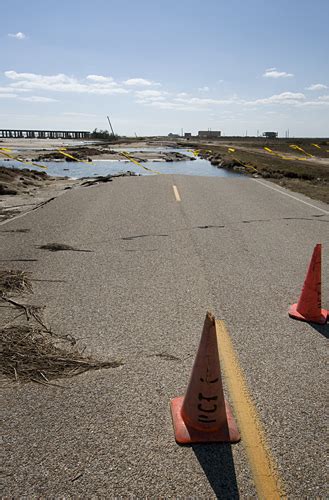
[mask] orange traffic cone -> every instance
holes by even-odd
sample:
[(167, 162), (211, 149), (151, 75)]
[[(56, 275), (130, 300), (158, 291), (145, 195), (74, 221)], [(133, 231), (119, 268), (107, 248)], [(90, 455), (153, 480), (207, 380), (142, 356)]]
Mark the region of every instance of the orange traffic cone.
[(206, 316), (201, 339), (198, 351), (185, 397), (178, 397), (171, 400), (171, 409), (176, 441), (181, 444), (213, 442), (239, 442), (240, 436), (230, 408), (224, 398), (221, 376), (218, 345), (219, 341), (214, 316), (208, 312)]
[(298, 303), (290, 306), (289, 311), (289, 316), (299, 320), (323, 324), (327, 323), (328, 311), (321, 308), (321, 251), (322, 247), (321, 244), (317, 244), (314, 249), (304, 284)]

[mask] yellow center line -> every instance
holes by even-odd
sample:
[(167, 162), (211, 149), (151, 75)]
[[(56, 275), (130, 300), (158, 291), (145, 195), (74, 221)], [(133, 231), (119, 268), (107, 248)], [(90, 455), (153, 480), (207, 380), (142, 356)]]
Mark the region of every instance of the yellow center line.
[(219, 347), (221, 362), (225, 374), (228, 387), (240, 431), (243, 444), (247, 454), (254, 480), (259, 499), (279, 499), (286, 498), (283, 488), (282, 483), (276, 468), (275, 463), (266, 441), (264, 430), (248, 389), (246, 382), (227, 330), (224, 321), (218, 320), (216, 323), (216, 329), (219, 340)]
[(176, 201), (181, 202), (181, 198), (176, 185), (173, 185), (173, 189)]

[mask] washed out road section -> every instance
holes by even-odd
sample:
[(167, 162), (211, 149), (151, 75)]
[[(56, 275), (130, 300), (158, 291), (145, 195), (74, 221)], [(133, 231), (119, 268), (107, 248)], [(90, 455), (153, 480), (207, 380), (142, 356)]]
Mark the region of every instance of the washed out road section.
[[(30, 229), (24, 233), (1, 233), (1, 260), (36, 259), (23, 264), (37, 279), (60, 280), (65, 282), (38, 282), (33, 300), (47, 306), (47, 319), (57, 333), (70, 333), (87, 345), (87, 351), (97, 357), (122, 359), (125, 363), (121, 368), (85, 374), (65, 382), (65, 389), (30, 384), (5, 390), (5, 421), (4, 462), (6, 473), (5, 495), (125, 496), (210, 497), (232, 498), (252, 496), (256, 494), (243, 444), (179, 447), (174, 440), (169, 407), (170, 398), (184, 394), (200, 337), (206, 309), (225, 321), (288, 494), (294, 497), (325, 495), (322, 482), (324, 468), (323, 443), (324, 418), (322, 410), (324, 379), (323, 347), (325, 339), (320, 330), (288, 318), (287, 307), (297, 299), (313, 246), (321, 240), (327, 253), (329, 216), (268, 189), (248, 179), (216, 179), (176, 175), (116, 179), (113, 183), (72, 191), (22, 218), (8, 223), (6, 229)], [(51, 252), (38, 248), (54, 241), (92, 252)], [(177, 186), (182, 202), (174, 198), (173, 185)], [(323, 275), (328, 277), (328, 263), (324, 260)], [(323, 297), (328, 297), (328, 284), (324, 283)]]

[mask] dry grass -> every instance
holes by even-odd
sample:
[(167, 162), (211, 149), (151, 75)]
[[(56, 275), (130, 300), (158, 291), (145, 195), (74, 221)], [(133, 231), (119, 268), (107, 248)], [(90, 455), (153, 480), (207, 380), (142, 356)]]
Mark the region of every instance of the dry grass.
[(31, 278), (31, 274), (24, 271), (10, 270), (0, 270), (0, 301), (17, 313), (7, 324), (0, 325), (0, 377), (18, 382), (36, 382), (42, 384), (50, 384), (53, 379), (75, 376), (89, 370), (96, 370), (104, 368), (115, 368), (124, 364), (119, 361), (100, 361), (88, 356), (83, 355), (83, 351), (77, 348), (77, 341), (72, 335), (61, 336), (54, 334), (46, 324), (43, 315), (45, 307), (19, 302), (10, 296), (16, 294), (22, 294), (26, 292), (33, 293)]
[(18, 382), (29, 382), (31, 381), (43, 384), (49, 384), (51, 380), (70, 377), (77, 375), (89, 370), (96, 370), (104, 368), (115, 368), (120, 366), (124, 363), (117, 361), (99, 361), (88, 356), (84, 356), (82, 352), (72, 345), (72, 340), (66, 341), (66, 345), (63, 348), (63, 339), (57, 339), (48, 331), (42, 330), (41, 328), (28, 325), (12, 325), (5, 328), (0, 328), (0, 343), (1, 347), (0, 358), (1, 365), (0, 370), (0, 375), (5, 378)]
[(9, 294), (22, 293), (26, 292), (31, 293), (33, 292), (31, 278), (30, 279), (31, 273), (23, 271), (17, 270), (0, 270), (0, 295)]

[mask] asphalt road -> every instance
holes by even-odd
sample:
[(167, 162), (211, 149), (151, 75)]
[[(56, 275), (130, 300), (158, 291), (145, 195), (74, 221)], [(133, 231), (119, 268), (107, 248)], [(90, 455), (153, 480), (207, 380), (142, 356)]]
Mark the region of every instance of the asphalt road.
[[(323, 306), (329, 309), (329, 207), (286, 191), (264, 181), (163, 175), (118, 179), (109, 184), (69, 191), (40, 209), (0, 227), (1, 266), (28, 269), (40, 280), (62, 280), (35, 282), (34, 303), (46, 305), (47, 319), (55, 332), (77, 336), (91, 354), (101, 359), (119, 359), (124, 361), (124, 367), (87, 373), (60, 383), (66, 388), (32, 384), (4, 388), (4, 460), (5, 480), (2, 495), (6, 497), (209, 498), (246, 498), (257, 495), (244, 444), (180, 447), (175, 443), (169, 409), (169, 398), (184, 394), (207, 310), (225, 321), (279, 472), (289, 498), (324, 498), (327, 494), (324, 482), (325, 460), (325, 344), (328, 327), (317, 327), (290, 319), (287, 314), (288, 305), (297, 301), (315, 243), (323, 242)], [(37, 247), (53, 242), (66, 244), (93, 252), (50, 252)], [(181, 201), (177, 201), (172, 185), (176, 185)], [(28, 229), (25, 233), (6, 232), (15, 229)], [(21, 262), (16, 259), (37, 259), (30, 262)]]

